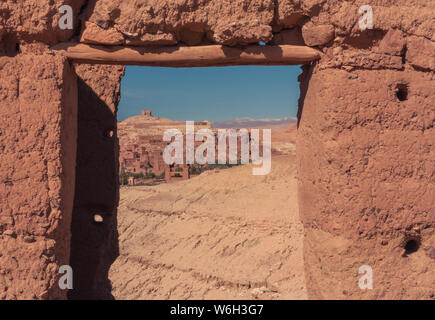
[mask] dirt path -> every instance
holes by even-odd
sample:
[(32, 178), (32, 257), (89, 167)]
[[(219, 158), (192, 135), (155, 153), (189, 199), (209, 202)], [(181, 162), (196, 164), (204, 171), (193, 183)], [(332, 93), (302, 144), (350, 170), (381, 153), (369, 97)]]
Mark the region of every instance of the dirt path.
[(266, 176), (253, 176), (251, 165), (242, 166), (216, 172), (206, 172), (191, 180), (149, 187), (122, 187), (118, 216), (120, 256), (111, 267), (109, 276), (113, 286), (113, 295), (118, 299), (307, 299), (302, 256), (303, 227), (298, 217), (295, 159), (293, 155), (276, 156), (272, 160), (272, 172)]

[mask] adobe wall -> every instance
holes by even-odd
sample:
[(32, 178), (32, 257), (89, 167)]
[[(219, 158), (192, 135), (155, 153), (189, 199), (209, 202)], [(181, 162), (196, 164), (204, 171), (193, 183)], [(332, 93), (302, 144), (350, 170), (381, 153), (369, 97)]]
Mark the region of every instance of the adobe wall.
[(77, 80), (74, 72), (65, 58), (48, 55), (33, 55), (29, 54), (15, 57), (0, 57), (0, 211), (0, 299), (29, 299), (66, 298), (66, 292), (58, 290), (58, 272), (60, 265), (69, 265), (71, 212), (73, 203), (76, 151), (77, 127)]
[[(298, 131), (297, 153), (299, 172), (299, 203), (305, 230), (304, 254), (310, 295), (317, 298), (418, 299), (433, 299), (435, 278), (434, 263), (435, 234), (434, 229), (434, 130), (433, 126), (435, 102), (433, 92), (434, 84), (433, 75), (405, 66), (403, 71), (389, 70), (362, 70), (321, 69), (320, 65), (311, 68), (310, 80)], [(358, 288), (359, 267), (367, 264), (373, 269), (374, 289), (363, 291)], [(396, 83), (409, 83), (408, 100), (400, 102), (395, 93)], [(406, 240), (415, 238), (422, 243), (417, 252), (404, 256)]]
[[(435, 283), (435, 226), (434, 143), (435, 97), (434, 92), (435, 50), (433, 30), (433, 15), (424, 23), (425, 10), (434, 11), (435, 2), (430, 1), (421, 6), (415, 1), (407, 2), (397, 1), (389, 8), (374, 6), (376, 2), (385, 5), (385, 1), (369, 1), (373, 5), (375, 30), (360, 33), (356, 27), (346, 29), (345, 22), (356, 18), (351, 14), (358, 10), (351, 10), (343, 17), (345, 5), (328, 17), (335, 25), (335, 40), (323, 49), (324, 55), (318, 63), (305, 67), (301, 80), (302, 97), (300, 101), (297, 152), (299, 175), (299, 206), (305, 229), (304, 256), (308, 290), (311, 298), (346, 299), (433, 299)], [(358, 285), (359, 267), (369, 265), (373, 271), (373, 290), (361, 290)], [(420, 244), (416, 252), (406, 254), (405, 247), (410, 239)], [(313, 21), (324, 19), (320, 13)]]
[[(221, 44), (232, 46), (265, 42), (269, 44), (303, 44), (321, 49), (324, 55), (319, 62), (304, 66), (301, 84), (298, 137), (299, 203), (306, 234), (304, 250), (308, 290), (311, 298), (434, 298), (434, 278), (434, 174), (433, 133), (434, 113), (434, 21), (435, 1), (403, 0), (259, 0), (183, 1), (157, 0), (129, 1), (114, 0), (43, 1), (0, 2), (1, 107), (0, 146), (9, 152), (0, 154), (1, 229), (0, 256), (0, 298), (50, 298), (65, 297), (65, 292), (58, 292), (55, 286), (57, 267), (69, 258), (68, 240), (72, 231), (71, 260), (77, 279), (77, 288), (70, 293), (70, 298), (110, 297), (106, 273), (116, 254), (117, 149), (115, 116), (119, 93), (119, 81), (124, 69), (111, 66), (77, 66), (78, 79), (65, 60), (49, 49), (52, 44), (69, 41), (94, 44), (143, 46)], [(59, 30), (57, 9), (63, 4), (71, 4), (74, 12), (74, 30)], [(363, 264), (371, 265), (374, 272), (374, 290), (363, 291), (358, 288), (358, 268)], [(361, 31), (358, 27), (358, 7), (370, 4), (374, 11), (374, 30)], [(75, 111), (79, 116), (78, 156), (74, 210), (72, 215), (72, 160), (75, 150)], [(403, 258), (403, 246), (409, 237), (422, 242), (418, 251)], [(407, 88), (407, 99), (399, 101), (396, 88)], [(33, 229), (40, 221), (49, 225), (47, 233)], [(104, 217), (103, 225), (91, 221), (96, 211)], [(48, 261), (40, 253), (44, 244), (51, 248)], [(35, 242), (23, 242), (28, 233), (37, 238)], [(72, 93), (78, 85), (78, 108)], [(20, 118), (30, 125), (17, 126)], [(28, 163), (18, 158), (33, 159)], [(113, 129), (113, 138), (106, 136)], [(61, 168), (60, 174), (51, 168)]]
[[(70, 290), (68, 297), (72, 299), (111, 299), (111, 287), (107, 276), (110, 266), (118, 255), (117, 206), (119, 198), (118, 171), (119, 146), (116, 131), (116, 109), (120, 99), (120, 81), (124, 73), (124, 66), (106, 66), (76, 65), (75, 69), (78, 81), (78, 129), (77, 152), (77, 168), (75, 184), (75, 195), (71, 229), (72, 236), (71, 243), (71, 255), (70, 264), (74, 271), (74, 290)], [(96, 214), (103, 218), (103, 223), (98, 223), (93, 219)]]

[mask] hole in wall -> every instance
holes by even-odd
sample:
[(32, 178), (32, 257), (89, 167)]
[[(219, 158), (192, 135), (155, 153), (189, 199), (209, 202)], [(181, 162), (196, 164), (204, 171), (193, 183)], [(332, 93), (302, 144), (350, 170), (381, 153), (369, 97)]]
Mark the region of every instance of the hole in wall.
[(406, 254), (410, 254), (415, 252), (418, 251), (419, 247), (419, 245), (418, 241), (411, 239), (413, 240), (408, 240), (405, 245), (404, 249)]
[(14, 57), (20, 53), (21, 53), (20, 45), (17, 39), (12, 35), (7, 34), (0, 38), (0, 54), (3, 55), (10, 57)]
[(407, 235), (403, 241), (403, 243), (402, 241), (404, 251), (403, 253), (403, 257), (405, 257), (409, 255), (418, 251), (420, 247), (421, 243), (421, 237), (417, 235)]
[(113, 129), (109, 129), (104, 132), (104, 137), (109, 139), (113, 138), (114, 134), (114, 130)]
[(98, 214), (94, 214), (93, 219), (94, 223), (100, 224), (104, 222), (104, 219), (102, 215)]
[(396, 85), (395, 93), (398, 100), (401, 101), (406, 101), (408, 98), (409, 89), (408, 88), (408, 84), (404, 83), (400, 83)]

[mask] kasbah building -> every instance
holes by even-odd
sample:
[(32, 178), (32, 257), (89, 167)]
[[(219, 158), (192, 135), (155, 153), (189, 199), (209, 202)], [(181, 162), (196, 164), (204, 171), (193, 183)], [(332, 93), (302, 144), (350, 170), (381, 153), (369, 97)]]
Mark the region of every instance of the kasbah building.
[[(186, 129), (186, 123), (172, 121), (168, 119), (163, 119), (153, 116), (150, 109), (142, 110), (141, 115), (128, 119), (124, 122), (125, 126), (120, 125), (120, 136), (123, 137), (122, 129), (129, 132), (133, 131), (133, 138), (120, 138), (120, 153), (119, 157), (120, 165), (120, 172), (128, 175), (128, 185), (135, 185), (139, 180), (138, 175), (151, 175), (167, 182), (190, 179), (192, 175), (189, 169), (192, 165), (198, 168), (202, 165), (194, 164), (186, 164), (185, 155), (186, 143), (183, 144), (184, 156), (183, 164), (174, 164), (170, 165), (166, 164), (163, 158), (164, 149), (171, 143), (163, 140), (164, 130), (171, 129), (177, 129), (184, 133)], [(208, 120), (200, 122), (194, 122), (195, 131), (202, 129), (210, 129), (215, 135), (215, 152), (216, 164), (218, 157), (218, 135), (216, 129), (212, 129), (211, 124)], [(241, 139), (237, 138), (237, 158), (240, 159), (241, 155)], [(226, 149), (227, 163), (229, 158), (229, 139), (227, 138)], [(194, 147), (195, 149), (206, 140), (201, 141), (194, 141)], [(129, 134), (125, 132), (127, 137)]]

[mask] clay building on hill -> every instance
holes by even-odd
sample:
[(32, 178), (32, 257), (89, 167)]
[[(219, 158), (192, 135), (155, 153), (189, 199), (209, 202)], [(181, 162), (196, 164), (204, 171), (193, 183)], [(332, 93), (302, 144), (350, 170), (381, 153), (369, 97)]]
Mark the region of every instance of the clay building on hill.
[(190, 173), (189, 171), (190, 165), (182, 164), (184, 165), (176, 164), (172, 164), (174, 165), (169, 165), (165, 166), (165, 181), (168, 182), (175, 181), (186, 180), (190, 178)]
[(141, 114), (143, 115), (141, 116), (152, 117), (152, 111), (148, 109), (144, 109), (146, 110), (142, 110)]
[(158, 143), (152, 145), (149, 143), (144, 143), (143, 141), (135, 143), (131, 143), (120, 145), (120, 165), (121, 171), (132, 173), (153, 174), (157, 176), (162, 175), (165, 171), (166, 164), (164, 163), (162, 154), (166, 143), (162, 141), (154, 140)]

